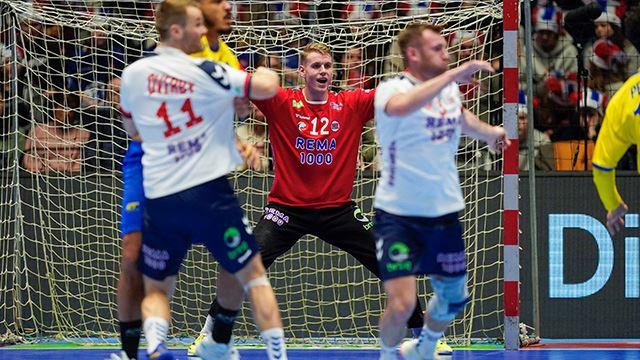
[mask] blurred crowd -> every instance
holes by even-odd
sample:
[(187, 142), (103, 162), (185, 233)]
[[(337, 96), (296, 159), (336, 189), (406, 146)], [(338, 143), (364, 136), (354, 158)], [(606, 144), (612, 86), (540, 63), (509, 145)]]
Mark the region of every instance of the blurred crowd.
[[(540, 169), (573, 170), (591, 169), (590, 158), (609, 100), (629, 76), (637, 72), (640, 65), (640, 57), (638, 50), (640, 43), (640, 12), (637, 1), (625, 1), (597, 0), (603, 13), (592, 21), (585, 19), (585, 24), (578, 24), (579, 28), (564, 28), (563, 16), (567, 13), (595, 1), (586, 0), (562, 1), (539, 0), (532, 8), (532, 46), (533, 64), (532, 68), (533, 82), (533, 117), (536, 167)], [(526, 108), (526, 95), (520, 93), (519, 124), (521, 153), (520, 160), (521, 169), (528, 169), (526, 146), (528, 118)], [(520, 32), (519, 61), (521, 89), (526, 89), (525, 65), (524, 26)], [(633, 146), (618, 165), (620, 170), (636, 170), (637, 149)], [(582, 86), (578, 90), (579, 80)]]
[[(125, 35), (108, 22), (95, 28), (44, 20), (36, 16), (19, 16), (19, 28), (9, 28), (9, 15), (3, 11), (0, 32), (0, 115), (0, 169), (18, 165), (33, 173), (58, 172), (101, 171), (118, 169), (128, 142), (119, 120), (119, 101), (120, 75), (123, 68), (152, 49), (155, 43), (152, 38), (145, 40)], [(299, 1), (278, 2), (270, 1), (234, 2), (235, 33), (268, 24), (276, 41), (266, 44), (230, 34), (228, 41), (244, 67), (249, 70), (261, 65), (278, 69), (285, 87), (301, 85), (297, 75), (298, 51), (310, 40), (290, 32), (317, 23), (320, 29), (330, 29), (322, 40), (333, 47), (336, 66), (334, 89), (373, 88), (387, 76), (395, 74), (404, 68), (394, 35), (416, 16), (434, 19), (445, 26), (452, 66), (473, 58), (490, 61), (497, 72), (460, 85), (467, 107), (491, 124), (502, 124), (502, 29), (500, 20), (474, 11), (477, 1), (343, 1), (325, 2)], [(637, 0), (598, 0), (604, 11), (593, 23), (588, 42), (579, 46), (587, 72), (587, 89), (579, 94), (577, 90), (579, 52), (574, 40), (562, 24), (563, 13), (584, 5), (591, 0), (538, 1), (532, 5), (533, 47), (533, 118), (536, 167), (542, 170), (583, 170), (588, 167), (590, 153), (610, 97), (628, 76), (638, 70), (640, 37), (627, 35), (640, 33), (640, 13)], [(33, 11), (66, 11), (106, 18), (152, 20), (154, 2), (122, 1), (35, 0), (24, 4)], [(490, 153), (474, 142), (462, 141), (458, 161), (461, 170), (478, 167), (488, 170), (500, 170), (499, 156)], [(252, 118), (238, 125), (238, 135), (263, 151), (265, 168), (270, 169), (268, 135), (263, 115), (255, 111)], [(372, 122), (363, 135), (359, 166), (366, 171), (380, 169)], [(520, 170), (528, 170), (526, 151), (528, 118), (526, 95), (522, 91), (518, 117), (521, 152)], [(522, 26), (519, 50), (521, 90), (525, 88), (524, 30)], [(620, 164), (622, 169), (635, 169), (636, 151), (634, 147)], [(18, 157), (12, 149), (22, 149)]]

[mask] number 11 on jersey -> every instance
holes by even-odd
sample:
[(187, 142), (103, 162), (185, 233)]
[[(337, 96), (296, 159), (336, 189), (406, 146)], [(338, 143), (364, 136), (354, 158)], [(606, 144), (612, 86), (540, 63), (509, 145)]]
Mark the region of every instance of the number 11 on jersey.
[[(156, 116), (162, 119), (167, 127), (167, 130), (164, 131), (164, 137), (166, 138), (179, 133), (182, 129), (178, 126), (175, 126), (171, 123), (166, 106), (166, 102), (162, 102), (156, 113)], [(188, 97), (181, 107), (181, 112), (189, 114), (189, 121), (185, 124), (188, 128), (198, 124), (203, 120), (202, 116), (196, 116), (193, 111), (191, 101)]]

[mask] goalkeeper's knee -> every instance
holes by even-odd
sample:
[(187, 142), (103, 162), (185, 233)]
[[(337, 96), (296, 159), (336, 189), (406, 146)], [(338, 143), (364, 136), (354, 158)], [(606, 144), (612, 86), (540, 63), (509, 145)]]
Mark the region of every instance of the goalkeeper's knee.
[(431, 285), (435, 292), (435, 296), (428, 303), (427, 311), (430, 317), (436, 321), (452, 321), (470, 300), (469, 294), (466, 285), (466, 275), (456, 277), (431, 278)]

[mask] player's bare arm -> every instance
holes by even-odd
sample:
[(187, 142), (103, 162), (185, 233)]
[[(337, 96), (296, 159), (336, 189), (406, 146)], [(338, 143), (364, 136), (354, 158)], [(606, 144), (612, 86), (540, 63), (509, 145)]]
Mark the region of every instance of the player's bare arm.
[(264, 100), (273, 97), (277, 92), (279, 86), (280, 80), (277, 74), (273, 71), (264, 67), (258, 67), (255, 72), (251, 76), (251, 81), (249, 93), (249, 98), (255, 100)]
[(510, 141), (507, 137), (504, 128), (490, 125), (480, 120), (477, 116), (464, 108), (462, 116), (462, 132), (471, 137), (486, 142), (491, 150), (498, 153), (504, 150), (510, 145)]
[[(236, 135), (236, 146), (243, 158), (246, 167), (256, 171), (262, 170), (262, 165), (260, 157), (261, 155), (260, 151), (253, 147), (250, 143), (244, 142)], [(236, 97), (234, 100), (234, 109), (237, 116), (241, 119), (246, 119), (250, 113), (250, 102), (248, 98), (244, 97)]]
[(490, 63), (484, 61), (474, 60), (466, 63), (459, 67), (447, 71), (431, 79), (425, 81), (409, 91), (405, 93), (399, 93), (389, 99), (385, 107), (385, 112), (391, 116), (403, 116), (409, 114), (418, 110), (434, 99), (439, 93), (443, 89), (452, 82), (468, 82), (471, 76), (479, 71), (495, 72)]
[(130, 137), (136, 141), (141, 142), (142, 140), (135, 125), (131, 116), (126, 115), (128, 114), (123, 113), (121, 117), (122, 123), (125, 130), (127, 132)]

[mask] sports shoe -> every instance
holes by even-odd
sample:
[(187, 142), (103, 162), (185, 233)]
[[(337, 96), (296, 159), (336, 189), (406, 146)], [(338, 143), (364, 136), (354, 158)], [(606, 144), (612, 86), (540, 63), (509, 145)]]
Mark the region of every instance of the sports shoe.
[(122, 352), (118, 355), (119, 354), (111, 354), (110, 356), (110, 360), (137, 360), (134, 358), (129, 358), (126, 353), (125, 351), (120, 351)]
[(417, 345), (418, 341), (417, 339), (413, 339), (403, 342), (400, 346), (400, 353), (404, 360), (430, 360), (434, 359), (433, 354), (429, 357), (422, 356), (417, 349)]
[(396, 352), (394, 352), (390, 353), (381, 351), (380, 354), (379, 360), (397, 360)]
[(199, 343), (206, 337), (211, 335), (211, 333), (200, 333), (200, 334), (189, 347), (187, 353), (188, 357), (193, 357), (197, 356), (196, 353), (196, 348)]
[(437, 341), (436, 348), (436, 354), (442, 356), (452, 355), (453, 349), (449, 346), (444, 338), (442, 338)]
[[(444, 338), (442, 338), (437, 341), (436, 348), (436, 354), (439, 355), (443, 356), (452, 355), (453, 349), (449, 346)], [(411, 331), (414, 339), (418, 339), (421, 333), (422, 329), (423, 328), (410, 328)]]
[(217, 343), (213, 340), (211, 336), (207, 336), (199, 342), (196, 347), (195, 354), (203, 360), (239, 360), (240, 358), (238, 351), (233, 346), (231, 341), (227, 344), (221, 343)]
[(160, 344), (153, 353), (149, 354), (148, 355), (148, 359), (151, 360), (176, 360), (176, 359), (172, 353), (168, 351), (168, 350), (164, 344)]

